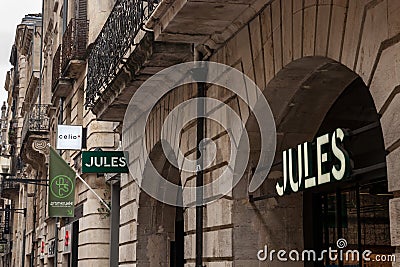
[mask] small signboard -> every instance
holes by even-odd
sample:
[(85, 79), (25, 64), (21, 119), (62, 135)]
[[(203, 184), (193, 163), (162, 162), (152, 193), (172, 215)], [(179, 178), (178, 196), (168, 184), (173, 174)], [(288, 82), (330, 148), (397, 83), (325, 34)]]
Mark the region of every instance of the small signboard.
[(59, 125), (58, 124), (56, 149), (67, 150), (82, 150), (83, 130), (82, 126), (70, 125)]
[(72, 245), (71, 246), (72, 242), (72, 224), (69, 224), (64, 227), (63, 226), (62, 234), (63, 232), (64, 242), (63, 253), (71, 253)]
[(56, 249), (55, 245), (55, 241), (54, 239), (50, 241), (48, 245), (48, 258), (52, 258), (55, 257), (55, 249)]
[(120, 151), (83, 151), (82, 154), (82, 173), (127, 173), (129, 172), (127, 164), (127, 153)]
[(42, 238), (40, 242), (40, 251), (39, 255), (40, 259), (44, 259), (45, 255), (45, 240)]

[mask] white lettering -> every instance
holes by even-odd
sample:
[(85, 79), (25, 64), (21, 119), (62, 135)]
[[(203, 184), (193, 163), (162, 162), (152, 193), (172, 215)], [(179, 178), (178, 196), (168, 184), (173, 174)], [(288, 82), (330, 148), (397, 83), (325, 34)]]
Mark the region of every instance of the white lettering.
[(289, 260), (284, 256), (286, 255), (286, 251), (284, 250), (279, 250), (277, 254), (277, 257), (279, 261), (285, 261)]
[[(297, 192), (299, 188), (298, 187), (298, 182), (296, 182), (294, 178), (298, 179), (298, 174), (297, 176), (298, 171), (293, 168), (295, 164), (293, 164), (293, 150), (295, 149), (289, 149), (289, 154), (288, 152), (289, 160), (288, 158), (289, 164), (289, 181), (293, 192)], [(298, 168), (300, 168), (301, 164), (300, 164)], [(301, 150), (300, 151), (301, 153)]]
[(344, 153), (339, 147), (337, 143), (337, 139), (338, 139), (342, 142), (344, 139), (345, 135), (342, 129), (337, 129), (333, 135), (332, 138), (332, 151), (334, 156), (339, 160), (340, 164), (340, 168), (337, 168), (337, 164), (332, 167), (332, 173), (333, 177), (337, 180), (339, 180), (343, 179), (346, 173), (346, 157)]
[(114, 167), (118, 167), (119, 166), (118, 163), (118, 157), (111, 157), (111, 166)]
[[(258, 260), (262, 261), (266, 261), (266, 260), (268, 256), (268, 252), (267, 245), (265, 245), (264, 250), (259, 250), (257, 254), (257, 256)], [(263, 256), (261, 255), (264, 254)]]
[(118, 166), (122, 167), (126, 167), (126, 165), (127, 165), (124, 157), (120, 157), (119, 159), (120, 165)]
[(318, 185), (330, 182), (330, 173), (323, 173), (323, 164), (327, 162), (328, 160), (328, 155), (326, 152), (322, 152), (322, 146), (329, 143), (329, 136), (330, 135), (326, 134), (317, 138), (317, 169)]

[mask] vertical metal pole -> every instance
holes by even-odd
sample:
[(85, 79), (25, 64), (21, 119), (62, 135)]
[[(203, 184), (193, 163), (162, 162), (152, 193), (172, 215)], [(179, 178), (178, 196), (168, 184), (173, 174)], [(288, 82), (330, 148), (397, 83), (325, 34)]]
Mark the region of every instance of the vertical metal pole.
[[(196, 188), (196, 267), (203, 267), (203, 202), (203, 180), (204, 176), (203, 169), (203, 162), (201, 156), (204, 152), (203, 148), (200, 148), (200, 143), (204, 138), (204, 117), (205, 111), (204, 100), (199, 99), (197, 103), (198, 104), (197, 109), (197, 154), (196, 152), (197, 160)], [(197, 82), (197, 90), (198, 88), (197, 97), (200, 98), (205, 98), (205, 82)]]
[(59, 118), (58, 119), (59, 121), (58, 122), (59, 124), (63, 124), (64, 108), (64, 103), (65, 99), (66, 98), (62, 97), (61, 96), (59, 104), (60, 106)]
[(41, 25), (40, 52), (40, 58), (39, 65), (40, 63), (39, 69), (40, 67), (39, 76), (39, 83), (38, 90), (39, 88), (38, 96), (38, 100), (39, 108), (42, 103), (42, 84), (43, 66), (43, 42), (44, 36), (43, 38), (44, 30), (44, 0), (42, 0), (42, 8)]
[[(324, 206), (323, 214), (324, 234), (324, 244), (323, 249), (328, 249), (329, 245), (329, 223), (328, 218), (329, 214), (328, 207), (328, 194), (324, 194), (323, 200)], [(327, 257), (325, 257), (325, 262), (326, 266), (329, 265), (329, 258)]]
[(22, 248), (22, 252), (21, 267), (24, 267), (25, 265), (25, 254), (26, 238), (26, 215), (27, 211), (26, 208), (24, 208), (23, 213), (24, 218), (24, 222), (23, 237), (21, 238), (23, 238), (22, 242), (23, 240)]
[(110, 246), (110, 267), (116, 267), (118, 266), (119, 258), (119, 234), (120, 212), (120, 184), (119, 182), (117, 183), (113, 183), (111, 186), (111, 218), (110, 241), (111, 239)]
[[(36, 215), (37, 213), (36, 208), (37, 210), (36, 203), (37, 189), (37, 185), (35, 182), (34, 188), (33, 207), (33, 217), (32, 222), (33, 220), (32, 234), (32, 238), (31, 253), (31, 257), (30, 266), (33, 267), (34, 267), (35, 257), (36, 241), (35, 243), (36, 234), (35, 236), (36, 228)], [(37, 176), (37, 179), (41, 178)]]
[[(54, 250), (55, 250), (54, 262), (54, 266), (57, 267), (58, 263), (58, 231), (59, 219), (60, 218), (56, 217), (55, 228), (55, 246)], [(62, 96), (60, 99), (60, 111), (58, 120), (58, 124), (61, 125), (63, 123), (64, 109), (64, 100), (65, 100)], [(61, 156), (61, 150), (58, 150), (58, 152)]]
[(65, 30), (66, 31), (68, 19), (68, 0), (64, 0), (63, 3), (63, 18), (62, 33), (64, 34)]
[(360, 252), (359, 255), (359, 261), (358, 266), (363, 266), (362, 263), (362, 257), (361, 252), (362, 246), (361, 242), (362, 240), (361, 225), (361, 221), (360, 202), (360, 187), (358, 183), (356, 185), (356, 200), (357, 218), (357, 229), (358, 251)]
[[(336, 225), (337, 229), (337, 235), (338, 239), (343, 238), (343, 224), (342, 226), (343, 221), (342, 210), (343, 206), (342, 201), (342, 195), (340, 189), (337, 189), (336, 194), (336, 209), (337, 221)], [(340, 260), (339, 258), (339, 266), (342, 267), (343, 267), (343, 260)]]
[(58, 235), (58, 231), (59, 219), (60, 218), (56, 217), (55, 230), (55, 239), (54, 254), (55, 252), (54, 257), (54, 267), (57, 267), (58, 265), (58, 238), (59, 240)]

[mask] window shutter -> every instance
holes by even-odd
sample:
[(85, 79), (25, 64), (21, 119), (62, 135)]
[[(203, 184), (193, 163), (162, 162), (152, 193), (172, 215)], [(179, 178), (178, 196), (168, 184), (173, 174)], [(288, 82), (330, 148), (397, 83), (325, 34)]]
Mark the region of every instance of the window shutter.
[(80, 19), (87, 20), (87, 0), (76, 0), (75, 3), (75, 18)]

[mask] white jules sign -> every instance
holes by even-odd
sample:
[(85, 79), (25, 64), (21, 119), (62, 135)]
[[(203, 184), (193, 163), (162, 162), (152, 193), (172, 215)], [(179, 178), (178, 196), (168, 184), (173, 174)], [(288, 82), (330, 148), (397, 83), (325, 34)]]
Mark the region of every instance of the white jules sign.
[(66, 150), (81, 150), (82, 148), (82, 132), (83, 134), (82, 126), (68, 125), (58, 125), (57, 138), (57, 142), (56, 147), (57, 149)]
[(314, 187), (323, 184), (341, 180), (350, 176), (351, 168), (351, 162), (348, 154), (343, 145), (344, 140), (347, 136), (345, 130), (338, 128), (331, 134), (326, 134), (318, 137), (315, 143), (306, 142), (297, 146), (297, 149), (293, 148), (283, 151), (283, 181), (278, 181), (276, 188), (278, 195), (283, 196), (283, 195)]

